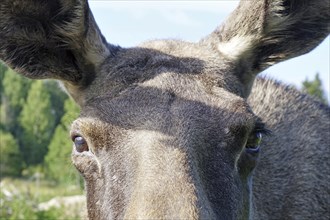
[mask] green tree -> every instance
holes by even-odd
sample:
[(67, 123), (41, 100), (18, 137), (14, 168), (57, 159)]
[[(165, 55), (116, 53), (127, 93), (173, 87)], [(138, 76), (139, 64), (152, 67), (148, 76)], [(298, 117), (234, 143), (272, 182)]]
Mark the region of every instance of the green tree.
[(22, 160), (18, 145), (16, 141), (12, 135), (10, 133), (0, 130), (0, 159), (1, 157), (0, 164), (0, 178), (1, 178), (5, 176), (20, 176), (22, 169)]
[(3, 67), (0, 68), (6, 71), (1, 71), (1, 91), (2, 89), (1, 96), (1, 103), (0, 114), (2, 127), (7, 131), (11, 132), (15, 136), (19, 136), (19, 127), (18, 116), (24, 105), (27, 95), (29, 89), (32, 81), (26, 78), (19, 75), (11, 69)]
[(71, 158), (72, 146), (72, 142), (69, 136), (69, 126), (72, 122), (79, 114), (79, 109), (77, 105), (69, 98), (65, 102), (64, 106), (65, 113), (61, 119), (60, 124), (56, 128), (55, 132), (51, 140), (48, 153), (45, 158), (47, 173), (48, 177), (60, 183), (75, 183), (77, 180), (77, 173), (76, 169), (72, 165)]
[(57, 81), (53, 80), (45, 80), (44, 83), (47, 90), (50, 95), (51, 105), (51, 112), (53, 116), (53, 119), (56, 125), (60, 123), (61, 117), (63, 116), (64, 112), (64, 103), (68, 96), (60, 87)]
[(30, 90), (29, 90), (26, 102), (23, 107), (19, 119), (22, 129), (22, 135), (20, 144), (23, 158), (27, 165), (34, 165), (42, 163), (43, 159), (47, 152), (48, 148), (49, 141), (53, 133), (55, 126), (55, 122), (53, 118), (54, 117), (51, 111), (51, 104), (50, 95), (42, 81), (34, 81), (31, 86)]
[(319, 76), (319, 74), (318, 72), (315, 76), (314, 80), (310, 81), (307, 79), (301, 84), (303, 84), (302, 91), (303, 91), (317, 98), (322, 102), (326, 104), (327, 104), (326, 97), (325, 98), (325, 93), (322, 87), (322, 82)]
[(3, 81), (7, 68), (1, 61), (0, 59), (0, 129), (4, 129), (4, 126), (2, 122), (4, 118), (4, 114), (2, 113), (3, 111), (2, 109), (3, 89), (4, 91), (3, 86)]
[[(2, 84), (5, 73), (7, 69), (7, 68), (0, 60), (0, 94), (3, 94), (3, 86)], [(1, 104), (1, 97), (0, 99), (0, 106)]]

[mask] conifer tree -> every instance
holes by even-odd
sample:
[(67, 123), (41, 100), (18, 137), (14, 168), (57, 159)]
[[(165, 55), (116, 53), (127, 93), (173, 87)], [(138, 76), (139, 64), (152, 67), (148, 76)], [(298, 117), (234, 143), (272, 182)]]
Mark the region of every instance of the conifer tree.
[[(7, 69), (7, 68), (0, 60), (0, 94), (3, 94), (3, 82), (2, 84), (4, 76)], [(1, 104), (1, 96), (0, 98), (0, 106)]]
[(47, 173), (48, 177), (60, 183), (75, 183), (77, 179), (77, 172), (73, 165), (72, 167), (71, 156), (72, 148), (73, 144), (69, 136), (69, 127), (73, 120), (77, 117), (79, 113), (79, 109), (77, 105), (69, 98), (65, 102), (64, 107), (65, 113), (61, 119), (60, 124), (56, 128), (55, 132), (51, 140), (48, 153), (45, 158)]
[(51, 106), (53, 118), (55, 122), (56, 125), (60, 123), (61, 117), (63, 116), (64, 112), (64, 103), (68, 96), (60, 87), (57, 81), (53, 80), (45, 80), (44, 83), (49, 94), (50, 94)]
[(2, 130), (0, 130), (0, 179), (6, 176), (20, 176), (22, 168), (22, 160), (18, 145), (16, 141), (12, 135), (8, 132), (6, 132)]
[(2, 88), (1, 97), (1, 106), (0, 111), (1, 123), (4, 130), (11, 132), (15, 136), (20, 136), (18, 117), (25, 103), (28, 91), (30, 87), (32, 81), (26, 78), (19, 75), (11, 69), (7, 68), (3, 66), (1, 71), (1, 77), (2, 79), (0, 83)]
[(310, 81), (307, 78), (303, 83), (303, 85), (302, 90), (307, 93), (315, 97), (321, 101), (322, 102), (326, 104), (328, 104), (327, 103), (324, 91), (322, 87), (322, 82), (319, 76), (319, 74), (318, 72), (315, 76), (314, 80)]
[(49, 141), (53, 133), (55, 125), (54, 117), (51, 112), (51, 104), (50, 95), (44, 85), (43, 81), (34, 81), (32, 84), (27, 96), (26, 102), (24, 105), (19, 118), (20, 123), (23, 130), (21, 140), (21, 149), (23, 156), (23, 158), (27, 165), (34, 165), (42, 163), (43, 159), (47, 152), (48, 148)]

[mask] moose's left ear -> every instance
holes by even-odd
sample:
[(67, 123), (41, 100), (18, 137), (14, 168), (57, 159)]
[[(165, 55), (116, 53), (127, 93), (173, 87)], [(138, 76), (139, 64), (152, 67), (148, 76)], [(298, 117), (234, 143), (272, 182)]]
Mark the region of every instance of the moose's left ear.
[(92, 14), (89, 8), (87, 0), (0, 0), (0, 57), (5, 63), (18, 72), (30, 78), (39, 79), (52, 78), (61, 80), (80, 87), (91, 81), (95, 74), (95, 69), (111, 54), (113, 47), (108, 44), (97, 27)]
[(246, 86), (244, 96), (248, 96), (251, 86), (256, 75), (270, 66), (282, 61), (301, 55), (310, 51), (316, 47), (330, 32), (330, 0), (241, 0), (240, 4), (224, 23), (203, 41), (209, 44), (225, 57), (233, 62), (237, 69), (237, 74), (243, 85)]

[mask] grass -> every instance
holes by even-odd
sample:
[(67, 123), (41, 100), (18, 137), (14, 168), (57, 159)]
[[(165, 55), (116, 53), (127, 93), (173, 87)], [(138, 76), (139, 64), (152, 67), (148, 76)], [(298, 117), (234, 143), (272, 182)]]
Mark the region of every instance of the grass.
[(57, 208), (51, 208), (47, 210), (42, 210), (38, 209), (38, 205), (43, 202), (46, 202), (55, 197), (78, 195), (82, 195), (83, 192), (79, 185), (57, 185), (47, 180), (29, 179), (18, 179), (6, 178), (1, 180), (0, 191), (0, 220), (17, 220), (21, 219), (32, 220), (41, 220), (54, 219), (58, 220), (77, 219), (81, 219), (81, 217), (84, 213), (85, 207), (79, 207), (76, 209), (67, 209), (67, 207)]

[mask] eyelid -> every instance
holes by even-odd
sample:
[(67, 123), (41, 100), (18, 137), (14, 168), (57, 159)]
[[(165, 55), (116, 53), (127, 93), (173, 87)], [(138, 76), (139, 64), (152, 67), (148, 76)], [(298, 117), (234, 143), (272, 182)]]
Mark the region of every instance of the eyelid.
[(261, 119), (257, 119), (257, 123), (256, 121), (254, 128), (254, 132), (252, 133), (258, 134), (256, 133), (260, 133), (263, 135), (261, 136), (266, 136), (271, 135), (271, 130), (267, 128), (265, 123), (264, 122), (263, 123)]
[(75, 130), (71, 131), (70, 132), (70, 136), (72, 141), (74, 141), (76, 137), (82, 136), (81, 137), (83, 136), (80, 134), (81, 133)]

